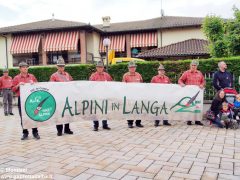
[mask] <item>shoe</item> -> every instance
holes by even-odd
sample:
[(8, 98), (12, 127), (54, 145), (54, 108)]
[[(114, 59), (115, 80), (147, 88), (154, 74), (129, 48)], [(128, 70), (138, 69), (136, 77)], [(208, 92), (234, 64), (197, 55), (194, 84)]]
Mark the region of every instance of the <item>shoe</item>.
[(15, 115), (13, 113), (9, 113), (11, 115)]
[(128, 124), (128, 128), (133, 128), (133, 125), (132, 124)]
[(63, 132), (66, 134), (73, 134), (73, 130), (72, 132), (70, 129)]
[(107, 126), (102, 128), (106, 130), (111, 130), (111, 128)]
[(58, 136), (62, 136), (62, 132), (58, 132), (57, 135)]
[(5, 116), (8, 116), (8, 113), (4, 113)]
[(159, 120), (155, 120), (154, 126), (157, 127), (159, 126), (160, 121)]
[(34, 133), (33, 136), (34, 138), (38, 140), (39, 138), (40, 140), (40, 137), (38, 133)]
[(199, 121), (195, 121), (195, 125), (198, 125), (203, 126), (203, 124)]
[(94, 127), (93, 131), (98, 131), (98, 128), (96, 127)]
[(141, 120), (136, 120), (135, 123), (136, 127), (141, 127), (139, 128), (145, 127), (141, 124)]
[(191, 121), (187, 121), (187, 125), (192, 125), (192, 122)]
[(28, 138), (28, 134), (23, 134), (22, 138), (20, 139), (23, 140), (27, 140)]
[(163, 122), (163, 125), (167, 126), (171, 126), (172, 125), (168, 122)]

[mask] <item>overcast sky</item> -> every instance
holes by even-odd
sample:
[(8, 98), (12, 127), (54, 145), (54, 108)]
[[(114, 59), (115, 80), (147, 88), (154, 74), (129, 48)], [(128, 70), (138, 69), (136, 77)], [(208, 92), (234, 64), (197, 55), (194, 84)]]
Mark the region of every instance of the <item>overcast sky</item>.
[[(148, 19), (158, 17), (160, 16), (161, 4), (161, 0), (0, 0), (0, 27), (2, 27), (43, 20), (52, 18), (52, 14), (53, 12), (56, 19), (75, 21), (94, 24), (98, 24), (102, 23), (102, 16), (111, 16), (111, 22), (121, 22)], [(207, 15), (212, 14), (225, 18), (229, 18), (233, 17), (233, 13), (232, 9), (233, 5), (240, 9), (240, 0), (162, 0), (162, 7), (166, 16), (180, 16), (203, 17)]]

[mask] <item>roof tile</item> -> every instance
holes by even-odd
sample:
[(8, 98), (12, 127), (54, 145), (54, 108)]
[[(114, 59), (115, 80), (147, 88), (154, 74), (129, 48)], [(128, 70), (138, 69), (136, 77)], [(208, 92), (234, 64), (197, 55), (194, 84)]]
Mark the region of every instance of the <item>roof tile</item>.
[(162, 48), (157, 48), (145, 51), (137, 55), (139, 56), (136, 57), (145, 58), (160, 58), (172, 56), (179, 56), (198, 55), (209, 55), (208, 48), (208, 41), (201, 39), (190, 39), (188, 40), (187, 40), (176, 43), (161, 47)]

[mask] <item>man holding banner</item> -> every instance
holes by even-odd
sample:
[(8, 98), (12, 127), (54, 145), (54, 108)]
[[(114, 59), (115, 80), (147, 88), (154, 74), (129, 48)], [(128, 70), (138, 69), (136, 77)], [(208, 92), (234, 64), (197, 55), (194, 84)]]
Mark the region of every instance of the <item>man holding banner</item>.
[[(104, 65), (102, 61), (98, 61), (96, 65), (96, 72), (92, 73), (92, 74), (89, 79), (91, 81), (112, 81), (112, 77), (106, 72), (104, 72)], [(108, 120), (102, 120), (102, 125), (103, 129), (109, 130), (112, 129), (108, 126), (107, 121)], [(98, 131), (99, 123), (98, 119), (93, 121), (94, 125), (94, 129), (93, 129), (94, 131)]]
[[(69, 73), (65, 72), (65, 63), (63, 58), (61, 57), (60, 57), (57, 62), (57, 69), (59, 69), (55, 73), (51, 75), (50, 80), (50, 81), (55, 82), (65, 82), (72, 81), (73, 79)], [(69, 123), (67, 123), (66, 125), (65, 123), (64, 129), (64, 133), (67, 134), (72, 134), (74, 133), (70, 130)], [(62, 136), (63, 124), (59, 124), (61, 125), (56, 125), (57, 131), (58, 131), (57, 135), (60, 136)]]
[[(13, 82), (12, 91), (15, 92), (18, 97), (18, 105), (19, 113), (21, 121), (21, 124), (23, 128), (22, 117), (21, 105), (20, 94), (20, 86), (22, 86), (26, 83), (30, 83), (32, 84), (37, 82), (37, 80), (33, 74), (29, 74), (28, 71), (28, 67), (29, 67), (27, 63), (25, 62), (20, 62), (19, 65), (20, 74), (19, 74), (14, 77)], [(38, 133), (38, 129), (36, 128), (32, 128), (32, 133), (34, 138), (36, 139), (40, 139), (40, 137)], [(25, 140), (29, 137), (28, 136), (29, 133), (27, 129), (23, 129), (23, 135), (21, 139), (21, 140)]]
[[(158, 68), (158, 75), (154, 76), (151, 81), (151, 83), (169, 84), (171, 84), (171, 82), (169, 78), (165, 75), (165, 69), (163, 65), (161, 63)], [(169, 120), (163, 120), (163, 125), (170, 126), (172, 125), (167, 121)], [(159, 126), (160, 120), (155, 120), (155, 127)]]
[[(136, 68), (137, 66), (134, 61), (130, 61), (128, 64), (128, 68), (129, 72), (125, 73), (123, 76), (123, 77), (122, 81), (128, 83), (142, 83), (143, 81), (141, 74), (140, 75), (137, 71), (136, 73)], [(133, 128), (133, 124), (134, 120), (127, 120), (128, 122), (128, 126), (129, 128)], [(142, 123), (141, 125), (141, 120), (136, 120), (136, 122), (135, 123), (137, 127), (143, 127)]]
[[(203, 75), (198, 69), (197, 71), (197, 66), (199, 65), (198, 61), (194, 60), (193, 59), (190, 65), (190, 69), (184, 72), (180, 78), (179, 77), (178, 84), (183, 87), (186, 85), (195, 85), (199, 86), (199, 88), (203, 89), (205, 85), (205, 80)], [(203, 126), (203, 124), (199, 121), (195, 121), (195, 124), (198, 125)], [(187, 125), (192, 125), (192, 123), (191, 121), (187, 121)]]

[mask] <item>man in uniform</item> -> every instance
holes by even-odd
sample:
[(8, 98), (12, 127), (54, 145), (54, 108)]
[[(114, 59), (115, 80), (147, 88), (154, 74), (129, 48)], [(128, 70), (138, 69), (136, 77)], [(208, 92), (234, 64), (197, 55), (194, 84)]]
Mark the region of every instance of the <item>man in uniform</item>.
[(13, 95), (11, 87), (12, 89), (12, 77), (8, 75), (8, 69), (4, 69), (3, 71), (3, 75), (4, 76), (0, 77), (0, 89), (2, 89), (3, 101), (4, 111), (4, 115), (6, 116), (11, 115), (15, 115), (12, 112), (12, 107)]
[[(102, 61), (98, 61), (96, 65), (96, 72), (92, 73), (89, 79), (91, 81), (112, 81), (112, 78), (108, 73), (104, 72), (104, 65)], [(107, 121), (108, 120), (102, 120), (102, 125), (103, 129), (109, 130), (112, 129), (108, 126)], [(98, 131), (99, 123), (98, 119), (93, 121), (94, 125), (94, 129), (93, 129), (94, 131)]]
[[(51, 75), (50, 80), (50, 81), (55, 82), (65, 82), (72, 81), (73, 79), (69, 73), (65, 72), (65, 62), (63, 58), (61, 57), (60, 57), (57, 62), (57, 72), (55, 72), (55, 73)], [(67, 134), (72, 134), (74, 133), (70, 130), (69, 123), (67, 123), (66, 125), (65, 123), (64, 129), (64, 133)], [(63, 124), (59, 124), (61, 125), (56, 125), (57, 131), (58, 131), (57, 135), (60, 136), (62, 136)]]
[[(13, 82), (12, 91), (15, 92), (18, 97), (18, 105), (19, 113), (21, 121), (21, 126), (22, 124), (22, 114), (21, 107), (20, 90), (20, 86), (24, 85), (26, 83), (30, 83), (32, 84), (37, 82), (37, 80), (33, 74), (28, 73), (28, 67), (29, 67), (27, 63), (25, 62), (20, 62), (19, 65), (20, 74), (16, 75), (13, 80)], [(40, 137), (38, 133), (38, 129), (36, 128), (32, 128), (32, 133), (34, 138), (36, 139), (40, 139)], [(29, 137), (28, 136), (29, 133), (27, 129), (23, 129), (23, 135), (21, 139), (21, 140), (25, 140)]]
[[(171, 82), (169, 78), (165, 75), (165, 69), (163, 65), (161, 63), (160, 66), (158, 68), (158, 75), (154, 76), (151, 81), (151, 83), (169, 84), (171, 84)], [(172, 125), (167, 121), (169, 120), (163, 120), (163, 125), (170, 126)], [(159, 126), (160, 120), (155, 120), (155, 127)]]
[[(141, 74), (140, 75), (137, 71), (136, 73), (136, 67), (137, 67), (134, 61), (130, 61), (128, 64), (128, 68), (129, 72), (128, 72), (123, 75), (123, 77), (122, 81), (127, 83), (131, 83), (135, 82), (142, 83), (143, 81)], [(127, 120), (128, 122), (128, 126), (129, 128), (133, 128), (133, 124), (134, 120)], [(141, 120), (136, 120), (135, 123), (137, 127), (143, 127), (142, 123), (141, 125)]]
[[(198, 61), (194, 60), (193, 60), (190, 65), (190, 69), (184, 72), (180, 78), (179, 77), (178, 84), (183, 87), (186, 85), (195, 85), (199, 86), (199, 88), (203, 89), (205, 85), (205, 80), (203, 74), (198, 70), (197, 69), (198, 63), (199, 65)], [(199, 121), (195, 121), (195, 124), (198, 125), (203, 126), (203, 124)], [(187, 121), (187, 125), (192, 125), (192, 123), (191, 121)]]

